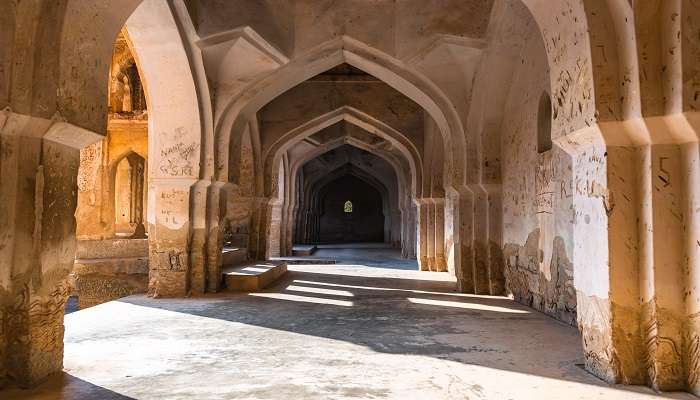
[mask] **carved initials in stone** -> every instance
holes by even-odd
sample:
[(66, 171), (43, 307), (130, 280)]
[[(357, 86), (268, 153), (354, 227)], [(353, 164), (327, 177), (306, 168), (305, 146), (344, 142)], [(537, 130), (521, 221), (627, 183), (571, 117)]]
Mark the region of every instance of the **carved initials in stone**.
[(170, 251), (165, 252), (158, 252), (159, 257), (161, 261), (161, 265), (171, 271), (183, 271), (186, 266), (186, 254), (182, 252)]

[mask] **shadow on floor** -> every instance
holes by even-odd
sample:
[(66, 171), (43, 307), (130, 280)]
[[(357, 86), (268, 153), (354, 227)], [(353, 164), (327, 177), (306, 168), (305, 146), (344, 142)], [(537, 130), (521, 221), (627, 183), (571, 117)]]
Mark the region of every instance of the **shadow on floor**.
[(29, 390), (25, 390), (17, 388), (11, 388), (4, 391), (0, 392), (0, 397), (4, 400), (17, 400), (30, 398), (33, 400), (53, 400), (76, 399), (107, 400), (137, 400), (132, 398), (93, 384), (66, 373), (66, 371), (53, 376), (48, 380), (37, 388)]
[[(381, 353), (430, 356), (435, 358), (560, 379), (570, 374), (573, 381), (581, 382), (581, 374), (575, 363), (579, 351), (573, 351), (565, 366), (552, 365), (562, 360), (549, 360), (544, 348), (548, 346), (554, 349), (563, 347), (580, 348), (580, 338), (574, 329), (503, 297), (469, 296), (454, 292), (454, 282), (395, 278), (350, 276), (291, 270), (280, 283), (262, 292), (249, 294), (218, 294), (195, 299), (170, 299), (165, 301), (141, 296), (134, 296), (118, 300), (125, 303), (307, 335), (343, 341), (364, 346)], [(548, 330), (560, 343), (549, 343), (540, 336)], [(531, 362), (537, 358), (541, 363)]]

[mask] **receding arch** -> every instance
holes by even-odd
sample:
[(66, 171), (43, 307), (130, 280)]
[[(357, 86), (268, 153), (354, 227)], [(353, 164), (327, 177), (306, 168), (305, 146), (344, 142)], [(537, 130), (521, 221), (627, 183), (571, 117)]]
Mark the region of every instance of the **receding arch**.
[[(380, 195), (381, 201), (381, 210), (383, 217), (383, 240), (388, 241), (391, 237), (391, 225), (390, 206), (391, 198), (390, 191), (384, 183), (373, 176), (371, 171), (356, 165), (342, 165), (326, 175), (318, 177), (314, 180), (306, 183), (302, 195), (307, 206), (320, 210), (323, 215), (323, 204), (328, 186), (334, 182), (347, 176), (353, 177), (363, 182), (374, 189)], [(307, 241), (311, 238), (300, 238)], [(320, 235), (320, 230), (315, 233)]]
[(146, 181), (146, 158), (132, 151), (113, 162), (110, 170), (109, 183), (113, 197), (114, 207), (110, 207), (114, 212), (114, 222), (115, 234), (124, 236), (125, 233), (143, 237), (138, 228), (144, 228), (144, 201)]
[[(399, 163), (389, 155), (374, 148), (359, 140), (352, 138), (341, 138), (327, 143), (310, 152), (300, 159), (295, 162), (291, 167), (291, 177), (295, 177), (300, 168), (309, 161), (337, 148), (347, 144), (368, 152), (382, 159), (391, 165), (398, 180), (399, 188), (400, 191), (404, 189), (408, 180), (405, 175), (403, 169)], [(415, 196), (415, 192), (411, 192), (411, 196)]]
[(223, 117), (217, 122), (215, 131), (217, 148), (215, 178), (221, 181), (230, 180), (228, 162), (232, 149), (237, 148), (240, 134), (248, 121), (260, 108), (276, 97), (300, 83), (316, 75), (343, 63), (347, 63), (380, 79), (424, 108), (437, 124), (443, 137), (444, 145), (453, 172), (452, 185), (463, 185), (464, 173), (465, 136), (461, 121), (450, 101), (438, 87), (418, 72), (390, 56), (349, 37), (343, 36), (325, 43), (300, 56), (272, 73), (251, 84), (247, 88), (232, 99), (225, 109)]
[[(295, 231), (289, 235), (288, 247), (292, 245), (292, 234), (298, 239), (303, 231), (298, 215), (300, 204), (308, 204), (308, 191), (297, 189), (299, 170), (309, 161), (335, 149), (348, 145), (365, 151), (387, 162), (393, 171), (397, 186), (394, 200), (398, 209), (399, 216), (395, 222), (391, 217), (390, 223), (398, 225), (397, 239), (393, 241), (405, 247), (409, 245), (401, 240), (401, 230), (404, 224), (407, 224), (413, 197), (415, 193), (407, 192), (410, 187), (404, 169), (401, 165), (399, 159), (395, 159), (389, 154), (372, 147), (366, 143), (351, 137), (342, 137), (324, 144), (294, 162), (290, 168), (290, 193), (300, 193), (300, 198), (290, 197), (289, 205), (285, 217), (287, 226)], [(387, 237), (391, 237), (390, 233)]]
[[(292, 129), (271, 146), (270, 150), (263, 156), (265, 160), (265, 176), (271, 176), (282, 154), (297, 142), (341, 121), (345, 121), (387, 140), (397, 147), (407, 160), (410, 168), (412, 193), (416, 194), (422, 188), (419, 184), (423, 178), (422, 158), (415, 147), (404, 135), (378, 120), (355, 108), (344, 106), (316, 118), (296, 128)], [(269, 186), (265, 192), (269, 192)]]

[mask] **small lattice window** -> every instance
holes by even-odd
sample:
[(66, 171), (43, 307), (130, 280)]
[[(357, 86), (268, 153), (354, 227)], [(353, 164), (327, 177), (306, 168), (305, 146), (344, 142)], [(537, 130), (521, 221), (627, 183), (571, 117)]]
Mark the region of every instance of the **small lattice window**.
[(353, 203), (349, 200), (344, 203), (344, 212), (347, 213), (352, 213), (353, 211)]

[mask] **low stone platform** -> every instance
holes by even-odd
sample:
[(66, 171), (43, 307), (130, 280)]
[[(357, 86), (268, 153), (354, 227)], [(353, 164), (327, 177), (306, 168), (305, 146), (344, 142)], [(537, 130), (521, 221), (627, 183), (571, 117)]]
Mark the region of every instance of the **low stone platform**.
[(256, 292), (261, 290), (273, 283), (287, 272), (287, 263), (279, 261), (269, 261), (267, 262), (257, 262), (234, 267), (225, 268), (222, 274), (225, 286), (228, 291)]
[(73, 296), (77, 297), (79, 308), (83, 309), (136, 293), (144, 293), (147, 289), (149, 272), (148, 249), (148, 239), (131, 239), (118, 238), (101, 240), (78, 240), (76, 248), (76, 258), (70, 277)]
[(86, 240), (78, 240), (76, 250), (76, 259), (96, 259), (117, 258), (148, 257), (148, 239), (125, 239)]
[(295, 256), (301, 256), (299, 257), (307, 256), (311, 256), (317, 250), (317, 246), (315, 245), (294, 245), (292, 249), (292, 255)]
[(225, 246), (222, 250), (222, 264), (224, 268), (229, 267), (239, 266), (247, 263), (247, 249), (238, 247), (227, 247)]
[(284, 262), (290, 265), (307, 265), (330, 264), (336, 264), (337, 260), (332, 258), (310, 257), (301, 257), (291, 256), (289, 257), (271, 257), (269, 261), (280, 262)]
[(73, 295), (78, 297), (78, 307), (83, 309), (136, 293), (145, 293), (148, 283), (149, 266), (147, 257), (122, 257), (118, 258), (100, 258), (76, 259), (71, 275), (73, 291)]

